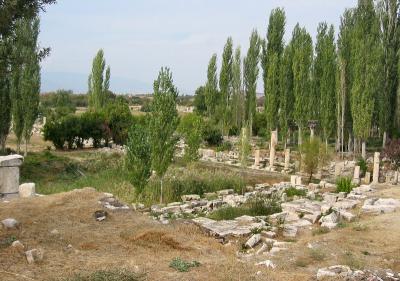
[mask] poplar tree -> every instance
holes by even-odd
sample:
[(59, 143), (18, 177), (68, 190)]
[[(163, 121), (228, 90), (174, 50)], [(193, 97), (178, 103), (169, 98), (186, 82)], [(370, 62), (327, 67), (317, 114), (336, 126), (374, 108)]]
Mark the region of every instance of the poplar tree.
[(314, 102), (310, 99), (311, 83), (311, 71), (313, 56), (313, 49), (311, 36), (309, 34), (304, 28), (300, 28), (299, 24), (297, 24), (293, 32), (293, 37), (292, 41), (293, 47), (293, 85), (295, 101), (294, 108), (294, 118), (297, 124), (299, 136), (298, 142), (300, 146), (302, 143), (302, 131), (305, 127), (310, 117), (310, 112)]
[(15, 36), (12, 53), (13, 60), (11, 66), (11, 84), (12, 114), (13, 130), (17, 139), (17, 150), (20, 154), (20, 147), (22, 139), (25, 138), (25, 156), (27, 153), (27, 144), (30, 139), (33, 126), (38, 114), (40, 87), (40, 67), (39, 63), (40, 57), (40, 52), (37, 45), (39, 30), (39, 18), (33, 19), (22, 19), (17, 22)]
[(101, 48), (93, 60), (91, 73), (88, 79), (88, 92), (89, 108), (95, 111), (101, 110), (106, 106), (109, 96), (109, 91), (111, 71), (109, 65), (106, 70), (106, 62), (104, 56), (104, 52)]
[[(336, 101), (336, 50), (334, 33), (334, 29), (332, 25), (328, 28), (327, 23), (321, 23), (318, 27), (318, 31), (316, 47), (316, 54), (314, 72), (314, 89), (316, 93), (313, 97), (314, 102), (320, 100), (320, 112), (318, 112), (319, 119), (326, 145), (328, 144), (328, 140), (335, 132)], [(319, 95), (319, 99), (315, 98)]]
[(382, 48), (380, 44), (380, 34), (378, 18), (376, 14), (374, 5), (372, 0), (360, 0), (357, 8), (355, 12), (355, 23), (352, 42), (352, 49), (354, 52), (354, 72), (353, 83), (351, 91), (351, 107), (355, 137), (363, 142), (363, 156), (365, 156), (365, 143), (370, 131), (374, 109), (375, 98), (379, 93), (381, 74), (381, 70), (380, 63), (382, 58)]
[(235, 51), (232, 69), (232, 100), (231, 104), (233, 121), (233, 125), (238, 129), (242, 128), (242, 123), (244, 116), (244, 103), (245, 99), (242, 87), (242, 65), (241, 50), (238, 46)]
[[(337, 104), (338, 102), (337, 111), (337, 123), (338, 133), (342, 150), (344, 153), (344, 144), (347, 136), (348, 141), (351, 142), (353, 132), (352, 131), (353, 125), (350, 103), (351, 91), (353, 80), (352, 40), (352, 35), (354, 28), (354, 9), (347, 9), (341, 18), (341, 22), (339, 30), (338, 41), (338, 69)], [(349, 149), (351, 148), (349, 144)]]
[[(279, 119), (279, 125), (283, 139), (287, 140), (289, 131), (289, 122), (293, 120), (294, 103), (293, 80), (293, 54), (292, 45), (290, 42), (286, 47), (283, 54), (281, 61), (280, 72), (280, 93), (279, 102), (280, 106)], [(285, 147), (287, 142), (285, 141)]]
[[(0, 60), (0, 104), (2, 105), (2, 109), (0, 111), (0, 152), (5, 152), (5, 147), (7, 136), (9, 132), (11, 120), (11, 101), (9, 87), (9, 76), (7, 64), (4, 60)], [(0, 57), (2, 58), (6, 56), (4, 53), (8, 52), (8, 44), (5, 40), (0, 39)]]
[(267, 40), (263, 42), (261, 63), (263, 70), (264, 89), (265, 101), (265, 109), (269, 128), (272, 132), (277, 129), (279, 119), (278, 116), (280, 90), (279, 81), (279, 68), (281, 64), (281, 59), (284, 48), (283, 38), (285, 31), (286, 18), (284, 10), (280, 8), (277, 8), (272, 11), (270, 15), (267, 36)]
[(156, 173), (160, 180), (160, 203), (163, 203), (163, 179), (166, 172), (173, 159), (175, 148), (178, 138), (175, 133), (176, 130), (179, 123), (179, 118), (176, 106), (177, 104), (178, 91), (173, 83), (172, 74), (168, 68), (161, 68), (158, 78), (154, 82), (154, 89), (153, 100), (151, 106), (151, 111), (149, 121), (150, 138), (151, 148), (152, 168)]
[(207, 80), (205, 88), (205, 100), (207, 108), (208, 115), (210, 118), (213, 117), (216, 111), (216, 106), (218, 102), (218, 88), (217, 67), (217, 55), (215, 54), (214, 53), (210, 60), (208, 65), (207, 76)]
[(231, 37), (229, 37), (225, 45), (222, 57), (222, 64), (220, 74), (219, 84), (220, 90), (220, 100), (218, 106), (218, 115), (217, 119), (220, 120), (222, 132), (223, 134), (227, 134), (227, 130), (229, 123), (232, 123), (230, 119), (230, 102), (232, 95), (232, 82), (233, 68), (232, 70), (233, 64), (233, 42)]
[(380, 92), (378, 105), (379, 111), (379, 126), (384, 135), (383, 140), (383, 146), (385, 146), (386, 138), (386, 133), (390, 128), (394, 132), (398, 127), (395, 122), (396, 108), (398, 107), (397, 100), (397, 92), (398, 82), (397, 69), (398, 61), (399, 39), (399, 31), (398, 26), (400, 18), (399, 15), (399, 10), (400, 2), (396, 0), (380, 0), (378, 3), (378, 10), (380, 22), (380, 27), (382, 31), (383, 55), (384, 53), (383, 64), (383, 71), (384, 75), (383, 90)]
[(249, 127), (251, 137), (252, 131), (253, 120), (256, 110), (256, 96), (257, 82), (259, 71), (258, 67), (260, 56), (260, 42), (258, 34), (254, 29), (250, 38), (250, 46), (248, 50), (246, 58), (244, 60), (244, 82), (246, 98), (246, 104), (245, 119)]

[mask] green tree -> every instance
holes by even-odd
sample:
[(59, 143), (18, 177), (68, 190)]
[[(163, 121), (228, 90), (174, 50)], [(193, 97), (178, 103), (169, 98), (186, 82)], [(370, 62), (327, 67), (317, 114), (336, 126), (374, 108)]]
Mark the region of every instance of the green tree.
[(278, 125), (278, 114), (279, 104), (280, 88), (279, 84), (280, 82), (279, 77), (280, 71), (281, 59), (284, 49), (284, 45), (283, 38), (285, 31), (286, 18), (284, 9), (276, 8), (271, 13), (269, 21), (267, 36), (267, 40), (263, 42), (261, 63), (263, 70), (265, 105), (265, 109), (267, 117), (269, 130), (272, 131), (276, 130)]
[(160, 202), (163, 203), (163, 178), (173, 158), (176, 142), (177, 144), (178, 139), (175, 132), (179, 123), (179, 118), (176, 106), (178, 91), (173, 83), (172, 74), (168, 68), (162, 68), (157, 79), (154, 83), (154, 93), (150, 116), (149, 126), (151, 138), (152, 162), (152, 168), (156, 173), (160, 180), (161, 191)]
[(250, 130), (250, 135), (252, 135), (252, 131), (253, 121), (256, 110), (256, 95), (257, 83), (259, 72), (258, 66), (260, 58), (260, 42), (258, 34), (256, 30), (253, 31), (250, 38), (250, 46), (248, 50), (246, 58), (244, 60), (244, 81), (246, 100), (245, 104), (246, 106), (245, 114), (245, 119), (249, 126)]
[(206, 98), (206, 94), (205, 87), (203, 86), (201, 86), (196, 89), (194, 99), (194, 105), (196, 113), (201, 114), (199, 115), (205, 116), (207, 112)]
[(243, 90), (242, 85), (242, 65), (241, 50), (238, 46), (235, 51), (232, 69), (232, 99), (231, 106), (232, 110), (233, 126), (237, 128), (237, 129), (242, 127), (242, 123), (244, 118), (244, 103), (245, 99)]
[(122, 98), (117, 98), (116, 100), (108, 104), (105, 108), (105, 115), (110, 131), (112, 140), (115, 144), (122, 145), (127, 142), (129, 130), (132, 125), (134, 119), (128, 105), (127, 101)]
[(385, 145), (386, 139), (386, 132), (391, 128), (393, 132), (400, 127), (395, 122), (395, 118), (397, 102), (397, 97), (398, 77), (397, 72), (399, 43), (399, 31), (398, 27), (400, 19), (399, 14), (400, 1), (394, 0), (380, 0), (378, 3), (378, 11), (382, 33), (383, 52), (384, 60), (383, 71), (384, 75), (383, 90), (380, 92), (378, 105), (379, 109), (379, 126), (384, 135), (383, 145)]
[(127, 151), (125, 163), (130, 176), (130, 180), (134, 187), (137, 195), (141, 194), (145, 188), (149, 180), (152, 173), (151, 167), (152, 165), (152, 156), (151, 149), (150, 134), (148, 130), (146, 125), (142, 124), (134, 124), (129, 131), (129, 135), (127, 145)]
[(219, 82), (220, 92), (221, 97), (219, 101), (217, 112), (218, 113), (217, 120), (220, 120), (222, 134), (227, 134), (227, 130), (232, 122), (230, 117), (231, 113), (230, 105), (230, 101), (232, 97), (232, 82), (233, 68), (232, 70), (233, 62), (233, 42), (231, 37), (229, 37), (225, 45), (222, 57), (222, 63)]
[(293, 85), (295, 101), (294, 110), (294, 118), (297, 124), (299, 131), (299, 137), (298, 142), (300, 146), (302, 143), (302, 132), (306, 125), (310, 117), (310, 113), (312, 110), (313, 102), (310, 98), (311, 84), (311, 69), (313, 57), (313, 49), (311, 37), (308, 32), (297, 24), (293, 32), (293, 37), (292, 41), (293, 47)]
[[(2, 105), (2, 109), (0, 111), (0, 153), (5, 151), (6, 142), (7, 136), (9, 132), (11, 120), (11, 101), (9, 87), (9, 75), (7, 72), (7, 65), (0, 60), (0, 104)], [(0, 53), (6, 52), (6, 43), (0, 39)], [(1, 53), (0, 56), (4, 56)]]
[(354, 79), (351, 91), (351, 107), (355, 137), (363, 142), (363, 148), (365, 148), (365, 143), (370, 131), (374, 109), (375, 99), (379, 92), (380, 88), (381, 71), (382, 49), (380, 42), (379, 20), (376, 14), (374, 5), (372, 0), (366, 0), (364, 1), (359, 1), (358, 6), (355, 12), (355, 23), (352, 44), (352, 48), (354, 52), (353, 79)]
[[(280, 93), (279, 102), (280, 106), (279, 119), (279, 125), (282, 137), (286, 141), (288, 137), (289, 126), (289, 122), (293, 119), (294, 103), (293, 80), (293, 67), (292, 69), (293, 61), (293, 54), (292, 47), (291, 43), (286, 46), (281, 60), (280, 75)], [(287, 142), (285, 141), (285, 147)]]
[(210, 117), (214, 116), (214, 115), (216, 111), (216, 106), (218, 103), (219, 97), (218, 88), (217, 67), (217, 56), (215, 53), (211, 58), (208, 66), (207, 75), (207, 82), (205, 88), (205, 99), (207, 108), (208, 116)]
[(195, 114), (187, 114), (181, 118), (180, 123), (178, 127), (178, 131), (184, 139), (186, 144), (184, 158), (187, 162), (197, 161), (199, 157), (198, 151), (202, 142), (203, 130), (203, 121), (201, 117)]
[(110, 77), (111, 73), (109, 65), (106, 70), (106, 62), (104, 56), (104, 52), (101, 48), (98, 52), (93, 61), (91, 74), (89, 75), (88, 82), (88, 89), (89, 105), (90, 109), (97, 111), (98, 110), (102, 110), (106, 105), (109, 98), (109, 93)]
[(38, 47), (38, 43), (39, 27), (40, 23), (38, 18), (32, 19), (24, 19), (17, 22), (12, 54), (13, 54), (13, 61), (11, 65), (11, 85), (12, 111), (13, 129), (17, 138), (17, 151), (20, 152), (20, 145), (23, 137), (25, 140), (25, 156), (27, 153), (27, 145), (30, 139), (33, 126), (38, 114), (40, 87), (40, 51)]
[(328, 139), (334, 135), (335, 131), (336, 101), (336, 72), (337, 68), (336, 63), (336, 49), (334, 33), (334, 29), (332, 25), (328, 28), (327, 23), (320, 23), (318, 27), (318, 31), (316, 47), (316, 57), (314, 63), (314, 73), (313, 78), (315, 95), (314, 93), (313, 100), (317, 102), (320, 101), (320, 107), (315, 107), (320, 109), (319, 113), (317, 110), (316, 114), (319, 118), (320, 123), (323, 135), (326, 145), (328, 144)]

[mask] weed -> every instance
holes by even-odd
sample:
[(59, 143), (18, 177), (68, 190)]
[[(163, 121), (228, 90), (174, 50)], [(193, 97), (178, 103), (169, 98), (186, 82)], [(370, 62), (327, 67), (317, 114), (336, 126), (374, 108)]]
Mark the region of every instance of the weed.
[(102, 271), (98, 271), (88, 274), (79, 274), (75, 275), (72, 277), (64, 279), (58, 279), (61, 281), (144, 281), (145, 279), (145, 275), (143, 274), (139, 274), (125, 270), (117, 269), (119, 270)]
[(326, 234), (330, 232), (330, 229), (326, 227), (319, 227), (315, 229), (312, 232), (313, 236), (318, 235)]
[(353, 228), (353, 230), (361, 232), (361, 231), (365, 231), (368, 230), (368, 227), (364, 225), (360, 224), (356, 224)]
[(354, 187), (353, 183), (352, 182), (351, 178), (346, 177), (342, 177), (337, 180), (336, 185), (337, 186), (336, 191), (338, 193), (343, 192), (350, 193)]
[(285, 192), (288, 197), (291, 198), (295, 196), (301, 197), (305, 197), (307, 195), (307, 191), (304, 189), (298, 189), (294, 187), (291, 187), (287, 189), (286, 188)]
[(188, 272), (190, 269), (191, 268), (200, 266), (200, 263), (197, 261), (188, 262), (181, 259), (182, 258), (177, 257), (172, 260), (169, 266), (180, 272)]
[(349, 266), (351, 268), (358, 269), (362, 269), (363, 267), (363, 261), (360, 260), (355, 257), (352, 252), (346, 251), (342, 258), (342, 264)]
[(17, 240), (17, 239), (14, 235), (10, 236), (1, 240), (0, 241), (0, 248), (6, 248), (10, 246), (13, 242)]
[(321, 250), (319, 249), (314, 248), (316, 249), (311, 249), (309, 254), (311, 258), (315, 261), (322, 261), (326, 258), (326, 254)]

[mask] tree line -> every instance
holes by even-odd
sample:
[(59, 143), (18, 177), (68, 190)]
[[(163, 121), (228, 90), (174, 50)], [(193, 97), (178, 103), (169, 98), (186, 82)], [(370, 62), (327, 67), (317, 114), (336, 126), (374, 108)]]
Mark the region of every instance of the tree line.
[(306, 130), (310, 126), (313, 135), (315, 124), (321, 137), (327, 143), (334, 138), (337, 151), (346, 150), (365, 153), (366, 140), (371, 136), (382, 136), (384, 146), (387, 138), (400, 136), (400, 123), (399, 72), (399, 0), (379, 0), (375, 5), (373, 0), (359, 0), (357, 6), (346, 10), (341, 18), (341, 22), (337, 35), (333, 26), (323, 22), (318, 25), (315, 45), (311, 36), (305, 28), (297, 24), (288, 43), (283, 40), (286, 30), (286, 15), (283, 8), (276, 8), (271, 13), (265, 38), (261, 37), (255, 29), (250, 36), (250, 46), (243, 58), (239, 45), (234, 51), (233, 40), (229, 37), (223, 49), (221, 67), (218, 75), (217, 54), (213, 54), (208, 64), (206, 84), (196, 91), (195, 103), (197, 111), (211, 120), (224, 134), (228, 134), (230, 130), (239, 133), (242, 127), (253, 129), (257, 110), (256, 101), (257, 81), (261, 71), (264, 93), (264, 109), (262, 114), (269, 131), (279, 130), (282, 141), (286, 144), (289, 136), (295, 131), (299, 132), (297, 140), (300, 145)]

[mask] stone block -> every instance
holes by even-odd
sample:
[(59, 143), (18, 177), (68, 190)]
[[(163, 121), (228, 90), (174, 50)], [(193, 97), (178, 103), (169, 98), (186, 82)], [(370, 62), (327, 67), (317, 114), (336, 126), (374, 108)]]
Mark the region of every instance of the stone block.
[(28, 198), (33, 197), (36, 195), (35, 188), (35, 183), (24, 183), (19, 186), (19, 196), (22, 198)]

